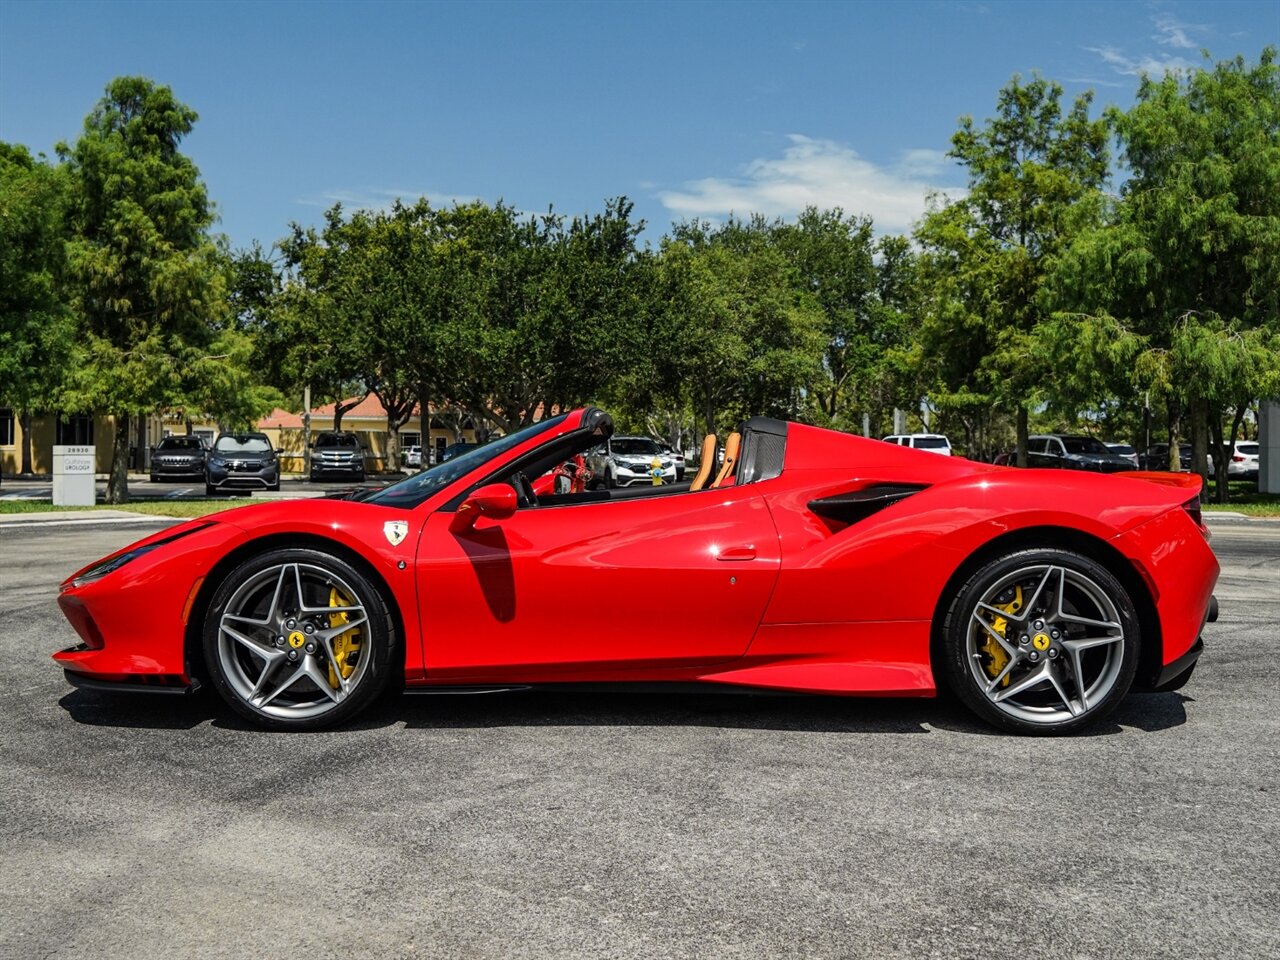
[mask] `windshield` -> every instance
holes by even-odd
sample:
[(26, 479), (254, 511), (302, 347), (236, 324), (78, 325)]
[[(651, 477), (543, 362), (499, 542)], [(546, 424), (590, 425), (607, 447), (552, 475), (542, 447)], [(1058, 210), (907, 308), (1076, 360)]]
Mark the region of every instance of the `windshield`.
[(611, 441), (611, 449), (614, 454), (630, 456), (650, 456), (660, 453), (657, 444), (652, 440), (645, 438), (619, 438)]
[(1259, 444), (1252, 442), (1236, 443), (1236, 451), (1244, 454), (1255, 455), (1259, 453)]
[(365, 498), (364, 502), (407, 508), (415, 506), (453, 482), (532, 437), (550, 430), (562, 423), (569, 414), (562, 414), (485, 444), (389, 486)]
[(914, 442), (916, 449), (944, 449), (948, 448), (948, 442), (945, 438), (939, 437), (917, 437)]
[(169, 437), (163, 439), (159, 445), (159, 449), (166, 450), (192, 450), (199, 451), (203, 450), (203, 445), (198, 437)]
[(1110, 455), (1111, 453), (1101, 441), (1090, 437), (1062, 437), (1061, 440), (1067, 453), (1072, 454), (1095, 454)]
[(242, 435), (238, 436), (224, 435), (218, 438), (214, 448), (216, 452), (225, 454), (240, 453), (264, 453), (271, 452), (272, 448), (269, 441), (263, 436)]
[(357, 439), (354, 435), (348, 434), (330, 434), (326, 435), (321, 435), (316, 442), (316, 447), (332, 447), (353, 448), (357, 448)]
[(1107, 446), (1109, 450), (1119, 455), (1130, 455), (1136, 452), (1132, 446), (1125, 444), (1111, 444)]

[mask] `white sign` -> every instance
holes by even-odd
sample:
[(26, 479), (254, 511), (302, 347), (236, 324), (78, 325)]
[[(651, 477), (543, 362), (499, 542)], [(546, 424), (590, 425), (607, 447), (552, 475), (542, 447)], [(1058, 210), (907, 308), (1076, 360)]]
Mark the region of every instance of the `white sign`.
[(96, 452), (94, 446), (74, 445), (55, 445), (53, 449), (53, 501), (54, 505), (79, 506), (92, 506), (95, 501)]

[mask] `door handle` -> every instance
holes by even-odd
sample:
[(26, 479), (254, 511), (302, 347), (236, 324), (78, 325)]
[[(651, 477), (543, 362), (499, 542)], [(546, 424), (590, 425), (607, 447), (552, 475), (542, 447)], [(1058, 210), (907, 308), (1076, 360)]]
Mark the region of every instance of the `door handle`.
[(717, 559), (721, 561), (748, 561), (756, 558), (756, 550), (754, 545), (741, 545), (739, 546), (725, 548), (718, 553)]

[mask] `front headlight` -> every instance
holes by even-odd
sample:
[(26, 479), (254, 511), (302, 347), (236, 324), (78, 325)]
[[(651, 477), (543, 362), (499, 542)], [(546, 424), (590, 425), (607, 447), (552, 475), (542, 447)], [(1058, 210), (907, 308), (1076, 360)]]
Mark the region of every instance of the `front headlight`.
[(212, 525), (208, 522), (191, 527), (169, 537), (128, 550), (103, 560), (80, 574), (71, 581), (71, 587), (80, 587), (92, 582), (99, 580), (118, 569), (159, 547), (166, 545)]
[(208, 465), (212, 467), (225, 467), (227, 462), (223, 457), (210, 456), (207, 461)]

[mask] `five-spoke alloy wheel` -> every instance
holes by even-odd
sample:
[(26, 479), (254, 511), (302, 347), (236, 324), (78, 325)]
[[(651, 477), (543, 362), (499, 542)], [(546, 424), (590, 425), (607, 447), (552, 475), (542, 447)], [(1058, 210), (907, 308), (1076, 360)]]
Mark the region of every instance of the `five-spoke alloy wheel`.
[(314, 729), (349, 719), (377, 696), (389, 681), (393, 628), (384, 600), (366, 577), (340, 558), (311, 549), (280, 549), (250, 559), (228, 574), (217, 590), (205, 621), (204, 654), (214, 685), (233, 708), (257, 724), (282, 729)]
[(1104, 566), (1085, 556), (1064, 550), (1023, 550), (988, 563), (966, 583), (951, 606), (945, 622), (945, 669), (952, 688), (975, 713), (1003, 728), (1026, 733), (1065, 733), (1094, 722), (1109, 712), (1128, 691), (1136, 671), (1139, 643), (1138, 621), (1132, 601), (1122, 585)]

